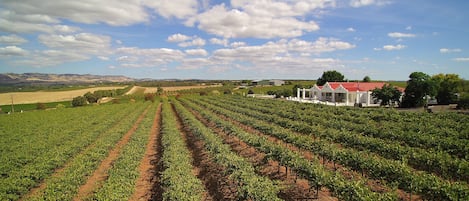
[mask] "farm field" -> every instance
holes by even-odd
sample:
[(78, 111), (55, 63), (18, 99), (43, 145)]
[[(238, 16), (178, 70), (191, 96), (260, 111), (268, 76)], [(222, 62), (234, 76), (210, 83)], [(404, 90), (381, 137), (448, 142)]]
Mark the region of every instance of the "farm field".
[[(164, 92), (173, 92), (177, 91), (195, 89), (199, 89), (213, 87), (219, 87), (222, 85), (196, 85), (192, 86), (176, 86), (160, 87), (162, 88)], [(156, 93), (158, 88), (159, 87), (145, 87), (135, 86), (127, 92), (126, 95), (134, 94), (139, 93)]]
[(93, 92), (99, 90), (103, 90), (122, 89), (127, 86), (118, 86), (116, 87), (97, 87), (84, 89), (64, 91), (49, 91), (27, 92), (20, 92), (0, 93), (0, 105), (7, 105), (11, 104), (12, 98), (13, 97), (14, 104), (38, 103), (38, 102), (42, 103), (53, 102), (67, 101), (71, 100), (75, 97), (80, 96), (88, 92)]
[(469, 116), (455, 113), (440, 113), (436, 114), (401, 112), (391, 109), (344, 108), (273, 100), (257, 99), (229, 95), (225, 96), (189, 96), (157, 98), (155, 102), (141, 102), (29, 112), (0, 116), (0, 200), (307, 200), (469, 200)]

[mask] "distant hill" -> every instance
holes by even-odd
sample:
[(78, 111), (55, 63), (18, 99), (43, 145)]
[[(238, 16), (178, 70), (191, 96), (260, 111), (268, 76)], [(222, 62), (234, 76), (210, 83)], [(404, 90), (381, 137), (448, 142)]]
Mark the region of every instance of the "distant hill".
[(9, 73), (4, 74), (0, 74), (0, 84), (10, 84), (14, 85), (23, 84), (68, 84), (93, 83), (104, 83), (127, 82), (131, 82), (136, 80), (125, 76), (103, 75), (77, 74), (54, 74), (32, 73), (25, 73), (21, 74)]

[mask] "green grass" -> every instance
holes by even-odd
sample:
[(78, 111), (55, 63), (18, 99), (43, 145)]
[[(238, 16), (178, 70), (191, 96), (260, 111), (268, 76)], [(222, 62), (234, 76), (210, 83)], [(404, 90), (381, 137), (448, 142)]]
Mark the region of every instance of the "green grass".
[[(17, 104), (13, 105), (14, 110), (15, 112), (26, 111), (36, 110), (37, 108), (38, 103), (31, 103), (29, 104)], [(46, 107), (46, 109), (49, 108), (55, 108), (60, 104), (66, 107), (71, 107), (71, 101), (62, 101), (60, 102), (54, 102), (44, 103)], [(12, 109), (11, 105), (1, 105), (0, 107), (2, 112), (0, 112), (1, 113), (6, 113), (12, 110)]]

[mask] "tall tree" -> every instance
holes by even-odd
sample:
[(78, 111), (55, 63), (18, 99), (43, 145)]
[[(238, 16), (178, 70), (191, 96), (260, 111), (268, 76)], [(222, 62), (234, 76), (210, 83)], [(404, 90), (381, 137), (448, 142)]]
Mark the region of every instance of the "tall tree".
[(407, 82), (407, 86), (405, 90), (405, 93), (402, 104), (403, 107), (413, 107), (424, 106), (427, 102), (427, 96), (435, 96), (436, 94), (437, 85), (435, 81), (428, 75), (422, 72), (414, 72), (409, 75), (409, 79)]
[(330, 82), (334, 81), (339, 82), (344, 81), (344, 75), (337, 71), (333, 70), (334, 71), (327, 71), (323, 72), (322, 76), (319, 78), (318, 79), (316, 84), (320, 86), (324, 85), (326, 82)]
[(395, 87), (390, 84), (386, 85), (386, 84), (381, 88), (376, 88), (373, 90), (372, 91), (372, 95), (373, 97), (378, 99), (381, 100), (381, 106), (390, 105), (392, 106), (395, 102), (399, 103), (401, 95), (401, 92)]
[(457, 92), (458, 93), (462, 92), (462, 79), (456, 74), (439, 74), (432, 76), (432, 78), (437, 85), (437, 93), (436, 98), (438, 102), (438, 104), (447, 104), (456, 103), (458, 100)]
[(362, 81), (365, 82), (371, 82), (371, 78), (369, 76), (365, 76)]

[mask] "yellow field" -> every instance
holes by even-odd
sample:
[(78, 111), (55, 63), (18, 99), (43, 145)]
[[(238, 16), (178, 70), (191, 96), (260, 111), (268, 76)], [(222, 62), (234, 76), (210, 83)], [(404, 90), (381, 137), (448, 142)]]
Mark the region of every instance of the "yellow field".
[(7, 105), (11, 103), (13, 97), (14, 104), (39, 103), (38, 102), (46, 103), (47, 102), (55, 102), (72, 100), (74, 97), (81, 96), (88, 92), (93, 92), (98, 90), (102, 90), (121, 89), (127, 86), (119, 86), (117, 87), (98, 87), (76, 90), (65, 91), (49, 92), (18, 92), (4, 93), (0, 93), (0, 105)]

